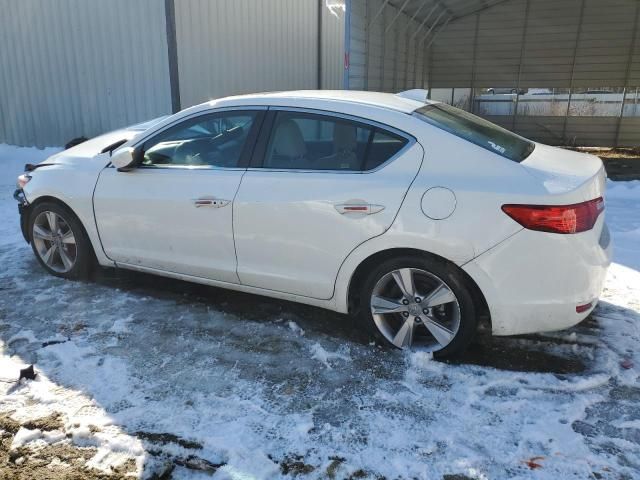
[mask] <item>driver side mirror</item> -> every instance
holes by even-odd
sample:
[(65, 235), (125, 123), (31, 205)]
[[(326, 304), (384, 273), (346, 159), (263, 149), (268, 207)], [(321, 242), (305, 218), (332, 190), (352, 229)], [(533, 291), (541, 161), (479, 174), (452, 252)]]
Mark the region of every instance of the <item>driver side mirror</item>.
[(118, 171), (128, 171), (132, 169), (135, 165), (135, 158), (134, 154), (135, 150), (131, 147), (126, 147), (118, 150), (111, 158), (111, 163), (116, 167)]

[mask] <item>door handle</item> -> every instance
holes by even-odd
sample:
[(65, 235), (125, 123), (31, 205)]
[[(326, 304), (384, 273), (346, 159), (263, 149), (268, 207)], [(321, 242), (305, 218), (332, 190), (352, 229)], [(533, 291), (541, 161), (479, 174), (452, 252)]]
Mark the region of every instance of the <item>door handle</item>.
[(226, 206), (231, 202), (228, 200), (221, 199), (214, 197), (201, 197), (196, 199), (193, 199), (193, 203), (196, 208), (206, 207), (213, 208), (220, 208)]
[(371, 204), (363, 202), (354, 202), (352, 203), (347, 203), (339, 204), (335, 205), (335, 209), (341, 214), (356, 214), (369, 215), (377, 213), (385, 209), (384, 205)]

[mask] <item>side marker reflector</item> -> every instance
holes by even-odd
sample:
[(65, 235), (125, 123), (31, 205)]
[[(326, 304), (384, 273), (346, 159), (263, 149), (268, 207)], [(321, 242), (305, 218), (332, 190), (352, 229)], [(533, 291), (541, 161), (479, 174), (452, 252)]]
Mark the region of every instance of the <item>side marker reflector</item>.
[(589, 302), (589, 303), (581, 305), (576, 306), (576, 313), (582, 313), (588, 310), (593, 306), (593, 302)]

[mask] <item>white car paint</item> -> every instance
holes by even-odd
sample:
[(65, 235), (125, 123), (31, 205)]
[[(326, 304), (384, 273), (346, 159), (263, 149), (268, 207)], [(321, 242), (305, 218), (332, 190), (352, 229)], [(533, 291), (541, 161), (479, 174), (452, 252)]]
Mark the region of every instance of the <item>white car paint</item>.
[[(94, 209), (97, 223), (105, 253), (112, 260), (119, 264), (132, 264), (205, 278), (212, 278), (231, 283), (239, 283), (237, 274), (232, 222), (232, 208), (218, 208), (214, 213), (208, 208), (195, 208), (197, 200), (215, 196), (222, 199), (233, 199), (242, 178), (243, 170), (221, 170), (173, 169), (159, 170), (139, 169), (125, 174), (113, 168), (104, 168), (100, 174), (94, 194)], [(123, 235), (123, 225), (126, 225), (126, 235)]]
[[(592, 230), (580, 234), (562, 235), (526, 230), (501, 210), (503, 204), (571, 204), (603, 196), (605, 173), (598, 158), (537, 144), (533, 154), (522, 163), (513, 162), (415, 118), (411, 113), (425, 103), (391, 94), (341, 91), (303, 91), (230, 97), (195, 106), (163, 119), (143, 131), (132, 129), (106, 134), (43, 161), (54, 165), (35, 169), (23, 193), (30, 204), (48, 195), (62, 200), (77, 214), (87, 231), (101, 265), (128, 268), (310, 304), (347, 313), (350, 282), (358, 266), (371, 255), (390, 249), (414, 249), (438, 255), (461, 267), (480, 288), (489, 306), (494, 334), (513, 334), (563, 328), (581, 321), (590, 312), (576, 313), (575, 305), (598, 299), (612, 248), (598, 245), (604, 228), (604, 214)], [(289, 109), (304, 108), (353, 117), (391, 127), (415, 139), (392, 161), (376, 171), (361, 173), (235, 169), (140, 171), (121, 172), (110, 166), (110, 155), (99, 151), (118, 139), (128, 140), (121, 148), (136, 147), (160, 131), (193, 116), (222, 109), (267, 107)], [(356, 201), (385, 207), (373, 215), (340, 214), (338, 206)], [(442, 197), (425, 195), (429, 191), (450, 191), (456, 200), (450, 213), (438, 216), (441, 206), (424, 204)], [(228, 207), (210, 209), (195, 208), (192, 200), (206, 196), (230, 200)], [(424, 212), (436, 211), (431, 219)]]
[[(238, 263), (238, 274), (242, 284), (327, 300), (333, 296), (335, 279), (341, 264), (350, 252), (365, 241), (383, 234), (393, 223), (408, 188), (418, 172), (423, 159), (423, 148), (415, 142), (399, 153), (399, 157), (384, 168), (368, 173), (281, 171), (250, 169), (245, 175), (234, 204), (234, 226)], [(371, 215), (364, 215), (356, 212), (341, 214), (336, 211), (336, 206), (343, 204), (374, 204), (385, 207), (379, 212)], [(264, 192), (271, 192), (265, 198)]]

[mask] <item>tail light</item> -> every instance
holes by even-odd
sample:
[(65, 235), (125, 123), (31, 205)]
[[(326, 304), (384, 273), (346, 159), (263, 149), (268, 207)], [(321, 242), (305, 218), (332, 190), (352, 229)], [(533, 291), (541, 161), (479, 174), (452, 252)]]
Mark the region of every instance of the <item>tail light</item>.
[(527, 229), (562, 234), (570, 234), (583, 232), (592, 229), (604, 208), (604, 199), (600, 197), (589, 201), (570, 205), (524, 205), (508, 204), (502, 206), (502, 210), (513, 219)]

